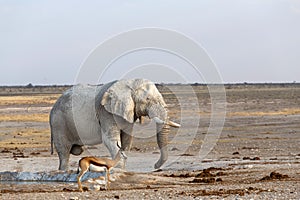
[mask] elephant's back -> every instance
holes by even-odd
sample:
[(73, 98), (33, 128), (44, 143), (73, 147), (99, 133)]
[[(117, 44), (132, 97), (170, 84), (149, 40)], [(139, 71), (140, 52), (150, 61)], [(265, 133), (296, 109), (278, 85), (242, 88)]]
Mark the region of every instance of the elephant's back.
[(53, 106), (50, 113), (50, 125), (54, 118), (61, 118), (58, 120), (67, 120), (64, 118), (70, 118), (70, 116), (74, 117), (78, 116), (85, 117), (81, 115), (85, 113), (90, 113), (88, 118), (94, 118), (94, 113), (96, 116), (96, 110), (94, 109), (99, 109), (100, 104), (102, 98), (104, 94), (116, 81), (112, 81), (112, 82), (105, 84), (101, 86), (97, 85), (93, 85), (79, 84), (74, 86), (67, 90), (61, 95)]
[(53, 124), (56, 117), (59, 115), (67, 110), (70, 106), (69, 102), (71, 102), (71, 89), (68, 89), (60, 96), (54, 104), (50, 112), (50, 124)]
[(91, 141), (90, 138), (98, 138), (100, 131), (100, 127), (96, 115), (95, 101), (97, 94), (101, 88), (100, 86), (82, 85), (77, 85), (64, 92), (54, 105), (51, 111), (50, 118), (50, 125), (54, 127), (61, 127), (79, 136), (83, 144), (89, 144), (94, 142), (101, 143), (101, 141)]
[(118, 81), (113, 81), (108, 83), (107, 83), (98, 88), (98, 92), (95, 100), (95, 105), (98, 109), (101, 105), (101, 101), (105, 92), (108, 91), (108, 90), (111, 86), (117, 82)]
[(50, 113), (50, 123), (54, 120), (53, 118), (57, 117), (64, 118), (69, 117), (73, 117), (74, 113), (78, 113), (79, 111), (84, 112), (88, 109), (92, 108), (91, 103), (95, 102), (96, 92), (100, 89), (99, 86), (83, 85), (79, 84), (72, 87), (64, 92), (57, 100), (53, 106)]

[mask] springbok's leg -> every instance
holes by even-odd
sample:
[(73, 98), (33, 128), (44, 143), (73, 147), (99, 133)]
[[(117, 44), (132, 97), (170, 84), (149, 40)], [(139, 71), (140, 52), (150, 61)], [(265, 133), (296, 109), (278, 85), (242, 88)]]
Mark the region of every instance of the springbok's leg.
[(82, 170), (84, 169), (81, 169), (81, 170), (78, 176), (77, 175), (77, 179), (78, 187), (80, 192), (83, 192), (81, 181), (82, 176), (89, 170), (87, 169)]
[(108, 179), (107, 174), (108, 170), (109, 169), (105, 168), (105, 190), (107, 190), (108, 186)]
[(107, 184), (107, 190), (111, 189), (110, 188), (110, 169), (107, 169), (106, 173), (107, 175), (107, 182), (106, 180)]

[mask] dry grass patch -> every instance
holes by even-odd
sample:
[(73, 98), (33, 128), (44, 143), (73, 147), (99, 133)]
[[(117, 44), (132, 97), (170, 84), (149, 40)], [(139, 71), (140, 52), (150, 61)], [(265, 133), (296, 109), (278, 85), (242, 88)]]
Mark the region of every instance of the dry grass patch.
[(49, 114), (37, 113), (33, 113), (35, 114), (8, 114), (0, 115), (0, 122), (28, 122), (26, 121), (35, 122), (48, 122), (49, 120)]
[(39, 95), (25, 96), (19, 95), (21, 96), (0, 96), (0, 106), (19, 105), (37, 105), (42, 104), (53, 105), (56, 101), (60, 95), (61, 94), (53, 94), (49, 95)]
[(284, 115), (293, 115), (300, 114), (300, 109), (282, 109), (284, 110), (274, 111), (266, 111), (264, 112), (260, 111), (246, 112), (233, 112), (227, 113), (227, 116), (231, 117), (234, 116), (267, 116)]
[(39, 129), (29, 128), (25, 128), (23, 129), (19, 129), (14, 131), (8, 134), (12, 136), (8, 137), (2, 136), (2, 138), (0, 141), (0, 145), (1, 147), (10, 148), (16, 148), (14, 147), (23, 148), (30, 148), (45, 147), (49, 147), (50, 145), (50, 130), (48, 129)]

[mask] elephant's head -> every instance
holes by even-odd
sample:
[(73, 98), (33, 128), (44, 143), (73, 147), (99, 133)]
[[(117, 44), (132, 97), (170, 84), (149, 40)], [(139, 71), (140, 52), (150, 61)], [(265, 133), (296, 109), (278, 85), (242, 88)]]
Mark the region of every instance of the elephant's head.
[(176, 123), (169, 120), (167, 113), (166, 104), (164, 101), (162, 96), (156, 87), (155, 84), (150, 81), (142, 79), (134, 79), (132, 80), (121, 80), (113, 84), (104, 94), (101, 103), (105, 108), (109, 112), (117, 115), (123, 118), (130, 123), (134, 123), (136, 119), (142, 116), (147, 116), (155, 121), (157, 126), (157, 142), (160, 149), (161, 154), (160, 158), (155, 165), (155, 169), (161, 167), (168, 158), (168, 153), (167, 149), (168, 139), (169, 126), (180, 127), (180, 125)]

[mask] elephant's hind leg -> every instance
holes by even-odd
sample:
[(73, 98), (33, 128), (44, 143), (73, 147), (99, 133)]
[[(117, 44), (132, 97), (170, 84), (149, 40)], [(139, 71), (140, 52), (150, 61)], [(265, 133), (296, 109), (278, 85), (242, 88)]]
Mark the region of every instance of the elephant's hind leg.
[(129, 133), (122, 130), (121, 131), (121, 142), (122, 146), (121, 146), (124, 151), (129, 150), (130, 150), (132, 143), (133, 138), (132, 133), (132, 131), (130, 132)]
[(64, 171), (68, 170), (68, 164), (70, 155), (71, 147), (72, 149), (72, 144), (69, 140), (67, 136), (70, 135), (71, 135), (69, 131), (68, 133), (67, 127), (63, 124), (65, 123), (58, 123), (58, 119), (61, 119), (62, 121), (64, 120), (60, 118), (56, 118), (55, 125), (55, 127), (53, 124), (52, 130), (53, 128), (52, 132), (54, 139), (53, 141), (54, 143), (55, 148), (59, 157), (59, 170), (63, 170)]
[(71, 150), (72, 146), (69, 141), (63, 141), (63, 138), (61, 141), (56, 147), (59, 158), (59, 170), (67, 171), (68, 170), (68, 166), (70, 155)]
[[(126, 132), (122, 130), (121, 131), (121, 148), (125, 151), (129, 151), (131, 147), (133, 138), (132, 131), (132, 129), (130, 129), (130, 130)], [(124, 170), (126, 166), (127, 159), (122, 159), (120, 163), (122, 169)]]
[(62, 152), (58, 152), (59, 160), (59, 170), (67, 171), (68, 169), (68, 165), (69, 161), (70, 153), (69, 151), (66, 151)]

